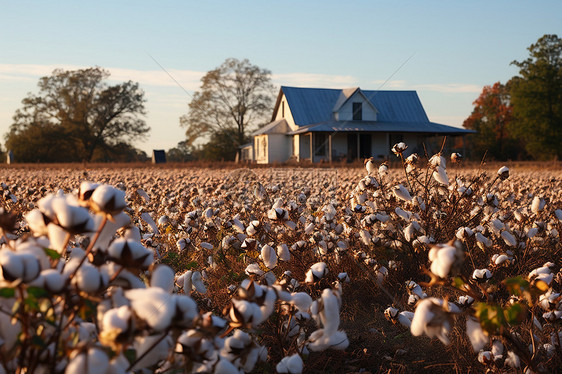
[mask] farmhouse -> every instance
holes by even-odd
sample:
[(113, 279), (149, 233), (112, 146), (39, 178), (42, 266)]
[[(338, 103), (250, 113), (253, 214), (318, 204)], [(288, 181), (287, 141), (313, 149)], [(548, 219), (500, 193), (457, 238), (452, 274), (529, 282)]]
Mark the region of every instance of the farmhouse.
[(423, 153), (422, 143), (429, 136), (461, 136), (475, 131), (430, 122), (415, 91), (383, 91), (363, 90), (359, 88), (341, 89), (307, 88), (281, 86), (272, 116), (272, 122), (253, 133), (253, 144), (246, 145), (242, 151), (243, 156), (251, 158), (258, 163), (272, 163), (293, 160), (298, 161), (327, 162), (372, 157), (383, 159), (387, 157), (393, 144), (402, 141), (409, 145), (408, 154), (414, 152)]

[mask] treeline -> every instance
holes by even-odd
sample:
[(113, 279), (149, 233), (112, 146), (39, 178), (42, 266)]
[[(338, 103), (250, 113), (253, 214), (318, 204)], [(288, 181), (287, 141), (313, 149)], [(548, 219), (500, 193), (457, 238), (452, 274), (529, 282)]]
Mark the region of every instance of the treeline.
[(519, 67), (519, 74), (504, 84), (497, 82), (492, 85), (484, 87), (482, 93), (474, 102), (474, 109), (470, 116), (463, 123), (464, 127), (478, 131), (478, 133), (468, 137), (469, 157), (473, 159), (512, 160), (549, 160), (562, 158), (562, 40), (556, 35), (545, 35), (529, 47), (530, 57), (523, 61), (514, 61), (510, 64)]

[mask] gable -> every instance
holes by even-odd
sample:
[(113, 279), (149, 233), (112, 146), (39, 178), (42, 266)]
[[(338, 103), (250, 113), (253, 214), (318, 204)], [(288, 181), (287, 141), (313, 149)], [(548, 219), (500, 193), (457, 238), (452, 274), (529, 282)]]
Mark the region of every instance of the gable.
[(338, 121), (349, 121), (354, 120), (354, 107), (359, 106), (361, 112), (360, 117), (362, 121), (377, 121), (377, 110), (372, 103), (363, 93), (360, 89), (357, 89), (348, 97), (342, 103), (341, 96), (333, 110), (334, 112), (334, 119)]

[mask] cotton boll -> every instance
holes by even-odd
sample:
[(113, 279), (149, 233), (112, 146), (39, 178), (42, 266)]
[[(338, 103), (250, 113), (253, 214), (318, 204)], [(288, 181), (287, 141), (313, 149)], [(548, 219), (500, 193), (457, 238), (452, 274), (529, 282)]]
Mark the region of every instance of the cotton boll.
[(491, 351), (495, 360), (498, 356), (499, 357), (503, 356), (504, 347), (501, 341), (499, 340), (494, 340), (492, 344), (492, 348)]
[(505, 361), (506, 364), (511, 367), (515, 369), (520, 368), (520, 359), (514, 352), (510, 351), (507, 352), (507, 357)]
[(424, 334), (431, 338), (436, 337), (440, 339), (442, 343), (448, 345), (450, 341), (447, 335), (451, 329), (449, 313), (443, 309), (443, 300), (432, 298), (427, 298), (420, 301), (417, 306), (413, 319), (412, 318), (411, 331), (412, 335), (417, 336)]
[(479, 232), (478, 231), (475, 235), (476, 241), (477, 241), (477, 245), (482, 249), (484, 249), (491, 246), (493, 244), (491, 240), (486, 237)]
[(312, 298), (307, 293), (303, 292), (300, 292), (296, 293), (292, 293), (291, 295), (291, 299), (290, 303), (296, 306), (299, 311), (303, 312), (307, 312), (309, 309), (312, 303)]
[(196, 291), (202, 294), (204, 294), (208, 291), (202, 280), (202, 276), (200, 272), (196, 271), (192, 273), (191, 280), (192, 284)]
[(191, 294), (192, 288), (192, 277), (193, 271), (188, 270), (177, 278), (176, 282), (182, 289), (185, 294), (189, 296)]
[(277, 246), (277, 255), (279, 259), (280, 260), (285, 262), (290, 261), (291, 257), (291, 255), (288, 247), (287, 244), (281, 244)]
[(429, 259), (432, 263), (430, 269), (432, 273), (442, 278), (446, 278), (450, 272), (456, 272), (456, 270), (464, 260), (464, 252), (453, 245), (447, 244), (433, 245), (428, 255)]
[(303, 370), (303, 362), (299, 354), (297, 353), (293, 355), (285, 357), (278, 363), (275, 370), (279, 373), (300, 374)]
[(478, 355), (478, 361), (483, 364), (486, 365), (491, 364), (493, 361), (493, 357), (492, 352), (488, 351), (480, 351)]
[(262, 321), (262, 313), (258, 305), (252, 302), (244, 300), (233, 299), (229, 314), (230, 322), (231, 326), (236, 327), (248, 326), (252, 326), (256, 321)]
[(543, 209), (546, 203), (544, 199), (539, 197), (540, 196), (535, 196), (532, 201), (531, 207), (531, 211), (536, 214), (537, 213)]
[(340, 321), (339, 314), (339, 302), (338, 298), (334, 294), (331, 289), (324, 289), (322, 293), (321, 297), (323, 308), (319, 313), (319, 316), (323, 326), (326, 334), (330, 335), (334, 334), (337, 330), (339, 326)]
[(466, 331), (475, 352), (479, 351), (488, 343), (489, 339), (486, 333), (482, 329), (479, 321), (471, 317), (468, 317), (466, 323)]
[(176, 312), (174, 318), (174, 324), (186, 327), (191, 326), (194, 320), (198, 315), (198, 308), (196, 302), (191, 298), (187, 296), (178, 294), (174, 294), (173, 297), (176, 307)]
[(71, 353), (69, 358), (69, 362), (64, 373), (72, 374), (76, 373), (97, 374), (105, 374), (109, 366), (109, 359), (106, 353), (100, 349), (92, 347), (87, 350), (88, 351), (82, 352), (76, 350)]
[(107, 251), (109, 258), (113, 261), (125, 267), (129, 267), (146, 269), (154, 262), (154, 252), (146, 248), (140, 243), (135, 241), (123, 239), (116, 239), (109, 247)]
[(393, 192), (396, 197), (401, 200), (406, 201), (411, 201), (412, 197), (407, 189), (401, 184), (399, 184), (393, 188)]
[(119, 334), (123, 332), (128, 330), (131, 322), (132, 314), (130, 307), (126, 306), (122, 306), (122, 307), (111, 309), (104, 313), (101, 326), (101, 329), (106, 332), (111, 331), (115, 331), (115, 334)]
[(158, 226), (156, 224), (154, 220), (150, 215), (148, 212), (143, 212), (141, 215), (141, 219), (149, 226), (153, 233), (158, 234), (159, 234)]
[(472, 278), (479, 281), (485, 281), (491, 278), (492, 277), (492, 273), (487, 269), (475, 269), (472, 275)]
[(213, 249), (213, 245), (211, 243), (205, 242), (201, 242), (200, 244), (201, 248), (208, 250), (212, 250)]
[(270, 268), (268, 269), (272, 269), (277, 266), (278, 258), (276, 253), (274, 249), (270, 246), (266, 244), (262, 247), (260, 256), (266, 267)]
[(34, 209), (24, 215), (25, 219), (28, 224), (31, 231), (35, 236), (48, 235), (47, 227), (44, 216), (39, 209)]
[(147, 336), (140, 336), (136, 337), (133, 345), (137, 355), (140, 358), (130, 370), (132, 372), (139, 372), (141, 369), (149, 367), (168, 357), (170, 349), (172, 346), (172, 341), (169, 336), (163, 339), (161, 335), (151, 335)]
[(432, 173), (434, 179), (439, 183), (443, 185), (448, 186), (449, 184), (448, 177), (446, 171), (443, 167), (439, 166), (438, 166), (434, 172)]
[(54, 269), (46, 269), (41, 272), (41, 276), (43, 277), (44, 281), (44, 288), (50, 292), (55, 293), (59, 293), (64, 289), (66, 280), (67, 278), (61, 274), (61, 273)]
[(84, 292), (91, 293), (95, 293), (106, 287), (108, 282), (109, 282), (109, 278), (106, 273), (100, 271), (95, 267), (85, 262), (78, 270), (75, 275), (72, 279), (72, 284), (76, 286), (80, 290)]
[(175, 312), (175, 301), (169, 293), (158, 287), (152, 287), (144, 289), (134, 289), (125, 291), (125, 297), (130, 301), (132, 309), (139, 318), (143, 320), (153, 329), (157, 331), (162, 331), (169, 327)]
[(527, 232), (527, 236), (528, 238), (532, 238), (538, 233), (539, 229), (538, 227), (531, 227)]
[(502, 231), (501, 234), (501, 236), (506, 244), (512, 247), (514, 247), (517, 245), (517, 241), (516, 239), (510, 232), (506, 231)]
[(175, 273), (174, 273), (173, 269), (168, 266), (163, 264), (158, 264), (160, 265), (156, 266), (151, 275), (150, 283), (151, 287), (159, 287), (166, 291), (170, 293), (173, 291), (174, 281), (174, 277)]
[(113, 215), (117, 214), (123, 210), (126, 206), (125, 196), (125, 192), (108, 185), (101, 185), (96, 188), (91, 195), (90, 199), (90, 203), (93, 210), (97, 212), (107, 213), (105, 214)]
[(509, 176), (509, 168), (506, 166), (502, 166), (497, 172), (498, 177), (502, 180), (506, 180)]
[(325, 276), (328, 272), (327, 266), (324, 262), (320, 262), (311, 266), (311, 268), (307, 271), (306, 275), (306, 279), (305, 282), (308, 283), (314, 283), (318, 281)]
[(257, 263), (253, 263), (251, 264), (250, 264), (246, 267), (245, 272), (247, 275), (251, 275), (254, 274), (258, 276), (260, 276), (264, 275), (265, 272), (264, 271), (260, 269), (259, 265)]

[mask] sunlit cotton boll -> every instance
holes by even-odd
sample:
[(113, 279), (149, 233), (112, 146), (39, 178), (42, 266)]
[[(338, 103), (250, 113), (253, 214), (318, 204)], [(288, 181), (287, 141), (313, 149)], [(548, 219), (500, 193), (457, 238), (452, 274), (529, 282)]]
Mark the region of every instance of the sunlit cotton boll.
[(515, 237), (509, 232), (505, 230), (501, 232), (501, 236), (505, 243), (509, 246), (514, 247), (517, 245), (517, 241)]
[(132, 316), (132, 312), (129, 306), (122, 306), (118, 308), (111, 309), (104, 313), (101, 326), (102, 330), (105, 332), (104, 336), (112, 335), (116, 336), (121, 333), (128, 330), (130, 326)]
[(476, 241), (477, 241), (477, 245), (482, 249), (484, 249), (491, 246), (493, 244), (491, 240), (479, 232), (478, 231), (475, 235)]
[(364, 161), (365, 167), (367, 171), (368, 175), (372, 175), (377, 170), (375, 165), (374, 158), (372, 157), (370, 158), (369, 158)]
[(472, 278), (479, 281), (485, 281), (491, 278), (492, 277), (492, 273), (487, 269), (475, 269), (472, 275)]
[(399, 184), (393, 188), (393, 192), (395, 196), (401, 200), (405, 201), (409, 201), (413, 200), (408, 190), (401, 184)]
[(191, 280), (192, 284), (196, 291), (202, 294), (204, 294), (207, 292), (207, 288), (203, 282), (201, 273), (198, 271), (196, 271), (192, 273)]
[(150, 335), (148, 336), (139, 336), (135, 338), (134, 347), (136, 354), (139, 359), (133, 367), (132, 367), (130, 372), (140, 372), (141, 368), (149, 367), (168, 357), (173, 342), (169, 336), (163, 339), (161, 335)]
[(531, 211), (536, 214), (537, 213), (543, 209), (545, 207), (546, 203), (544, 199), (539, 197), (540, 196), (535, 196), (532, 201), (531, 207)]
[(324, 277), (328, 272), (327, 268), (326, 263), (322, 262), (318, 262), (311, 266), (311, 268), (307, 271), (306, 276), (305, 282), (308, 283), (314, 283), (318, 281)]
[(290, 356), (284, 357), (276, 366), (276, 371), (279, 373), (300, 374), (303, 370), (303, 362), (299, 354), (297, 353)]
[(244, 300), (233, 299), (229, 314), (230, 321), (230, 325), (236, 328), (245, 326), (247, 327), (251, 327), (256, 325), (256, 321), (262, 321), (262, 312), (257, 304)]
[(106, 287), (109, 281), (109, 278), (106, 272), (101, 272), (98, 268), (87, 263), (84, 263), (78, 270), (75, 275), (72, 279), (72, 284), (76, 286), (80, 290), (89, 293), (93, 293), (97, 292)]
[(0, 279), (3, 279), (9, 282), (12, 282), (16, 280), (20, 280), (25, 283), (30, 282), (39, 276), (40, 270), (41, 272), (40, 264), (36, 257), (28, 253), (21, 253), (13, 252), (8, 249), (2, 249), (0, 252)]
[(467, 317), (466, 326), (466, 331), (475, 352), (479, 351), (490, 341), (487, 335), (481, 327), (480, 322), (474, 318), (470, 317)]
[(168, 292), (171, 293), (173, 289), (174, 283), (174, 277), (175, 273), (174, 273), (173, 269), (168, 266), (163, 264), (158, 264), (160, 265), (156, 266), (151, 275), (150, 284), (151, 287), (159, 287)]
[(44, 269), (40, 274), (33, 282), (29, 284), (31, 286), (43, 288), (49, 292), (54, 293), (59, 293), (64, 289), (66, 280), (66, 276), (64, 276), (58, 271), (54, 269)]
[(455, 273), (464, 260), (464, 252), (452, 244), (439, 244), (432, 246), (428, 255), (429, 259), (432, 263), (430, 269), (432, 273), (442, 278), (446, 278), (451, 273)]
[(290, 261), (291, 257), (289, 249), (287, 245), (288, 244), (281, 244), (277, 246), (277, 255), (279, 259), (280, 260), (285, 262)]
[(115, 215), (121, 212), (126, 206), (125, 196), (125, 192), (115, 188), (109, 185), (101, 185), (96, 188), (92, 194), (90, 199), (90, 203), (93, 210), (97, 212), (105, 213), (111, 215)]
[(266, 267), (270, 269), (276, 268), (278, 259), (277, 255), (275, 251), (271, 246), (266, 244), (262, 247), (260, 256)]
[(450, 313), (444, 309), (444, 301), (436, 298), (431, 297), (421, 300), (417, 305), (413, 319), (412, 318), (411, 331), (412, 335), (417, 336), (424, 334), (431, 338), (436, 337), (444, 344), (448, 345), (450, 341), (447, 335), (451, 329)]
[(138, 242), (132, 240), (120, 239), (116, 239), (110, 246), (108, 249), (108, 257), (115, 262), (123, 266), (137, 268), (146, 269), (151, 265), (154, 260), (154, 255), (152, 251), (146, 248)]
[(449, 184), (448, 177), (446, 171), (443, 167), (439, 166), (438, 166), (432, 175), (437, 182), (443, 185), (448, 186)]
[(388, 175), (388, 166), (385, 161), (384, 163), (383, 163), (379, 166), (378, 173), (381, 178), (387, 175)]
[(169, 293), (158, 287), (152, 287), (144, 289), (134, 289), (125, 291), (125, 297), (130, 301), (132, 309), (137, 316), (144, 321), (153, 329), (157, 331), (162, 331), (170, 326), (176, 308), (174, 300)]
[(70, 355), (69, 362), (65, 371), (66, 374), (105, 374), (109, 367), (109, 359), (106, 353), (98, 348), (92, 347), (85, 351), (74, 350)]
[(509, 168), (506, 166), (502, 166), (497, 172), (498, 177), (502, 180), (506, 180), (509, 176)]
[(493, 361), (493, 356), (492, 352), (488, 351), (480, 351), (478, 355), (478, 361), (481, 363), (485, 365), (488, 365), (492, 363)]
[(399, 142), (392, 147), (391, 151), (397, 156), (401, 155), (408, 147), (405, 143), (401, 142)]
[(520, 358), (514, 352), (510, 351), (507, 352), (507, 357), (505, 361), (506, 364), (512, 368), (516, 369), (519, 368), (520, 368)]

